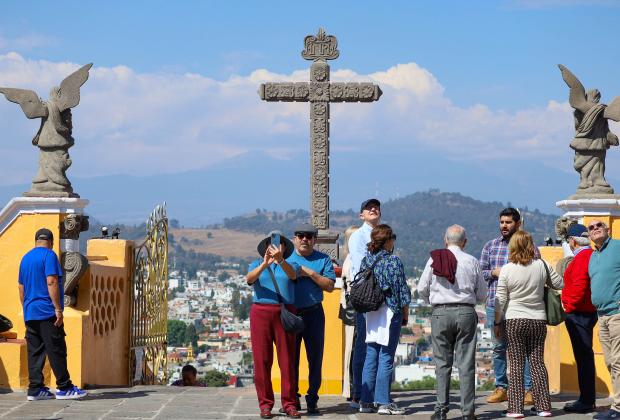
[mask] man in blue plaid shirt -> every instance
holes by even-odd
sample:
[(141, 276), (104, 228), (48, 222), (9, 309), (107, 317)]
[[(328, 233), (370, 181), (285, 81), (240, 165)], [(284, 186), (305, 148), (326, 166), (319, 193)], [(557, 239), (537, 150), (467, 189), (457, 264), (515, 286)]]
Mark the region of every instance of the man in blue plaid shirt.
[[(508, 245), (511, 237), (521, 227), (521, 216), (517, 209), (507, 208), (500, 212), (499, 220), (501, 236), (487, 242), (483, 248), (480, 260), (480, 264), (483, 276), (487, 282), (488, 286), (486, 305), (486, 327), (491, 328), (493, 334), (495, 315), (495, 298), (497, 287), (497, 283), (501, 267), (508, 263)], [(496, 389), (487, 399), (487, 403), (496, 403), (507, 401), (507, 394), (508, 380), (506, 372), (507, 368), (506, 348), (507, 344), (505, 336), (497, 341), (494, 336), (493, 363)], [(524, 372), (524, 379), (526, 392), (524, 400), (525, 405), (533, 405), (533, 397), (530, 391), (532, 384), (528, 360), (526, 360)], [(535, 248), (535, 258), (540, 258), (539, 250)]]

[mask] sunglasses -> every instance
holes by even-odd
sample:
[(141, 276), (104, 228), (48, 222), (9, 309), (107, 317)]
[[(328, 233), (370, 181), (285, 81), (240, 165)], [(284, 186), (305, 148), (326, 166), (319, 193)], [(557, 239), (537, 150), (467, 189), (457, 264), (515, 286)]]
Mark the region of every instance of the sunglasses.
[(396, 234), (392, 234), (391, 237), (391, 239), (396, 240), (397, 239), (397, 235)]
[(304, 239), (311, 240), (314, 238), (314, 234), (312, 233), (295, 233), (295, 236), (300, 240)]
[(601, 228), (605, 226), (602, 222), (598, 222), (598, 223), (591, 225), (588, 226), (588, 231), (592, 231), (596, 229)]

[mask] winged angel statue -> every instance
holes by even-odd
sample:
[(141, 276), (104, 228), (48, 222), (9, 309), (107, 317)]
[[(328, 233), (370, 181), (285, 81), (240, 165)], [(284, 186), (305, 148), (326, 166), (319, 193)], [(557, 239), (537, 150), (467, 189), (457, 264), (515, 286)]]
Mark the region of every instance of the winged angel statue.
[(34, 91), (21, 89), (0, 87), (0, 91), (9, 101), (20, 105), (28, 119), (41, 118), (41, 126), (31, 142), (40, 149), (38, 173), (32, 182), (31, 190), (23, 194), (27, 196), (66, 197), (80, 197), (73, 190), (70, 182), (66, 176), (66, 170), (71, 166), (68, 150), (75, 143), (72, 134), (72, 118), (71, 109), (79, 104), (80, 98), (80, 87), (87, 81), (92, 63), (82, 67), (67, 77), (61, 82), (60, 87), (55, 86), (51, 89), (49, 101), (42, 101)]
[(580, 175), (580, 182), (575, 197), (608, 195), (614, 193), (613, 189), (604, 177), (606, 152), (610, 147), (619, 145), (618, 137), (609, 130), (608, 120), (620, 121), (620, 97), (615, 97), (609, 105), (599, 104), (601, 93), (596, 89), (586, 91), (580, 81), (564, 66), (559, 65), (564, 80), (570, 89), (569, 96), (569, 103), (574, 109), (575, 135), (569, 146), (575, 151), (574, 168)]

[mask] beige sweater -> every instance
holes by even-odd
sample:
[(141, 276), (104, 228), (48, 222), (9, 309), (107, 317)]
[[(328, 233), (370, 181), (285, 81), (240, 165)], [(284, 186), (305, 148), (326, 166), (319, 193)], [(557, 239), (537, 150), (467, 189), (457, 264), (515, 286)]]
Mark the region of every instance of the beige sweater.
[[(495, 312), (505, 313), (505, 319), (516, 319), (521, 318), (539, 320), (546, 320), (546, 314), (543, 296), (546, 279), (546, 272), (541, 259), (533, 261), (527, 265), (508, 263), (502, 267), (499, 275), (495, 301)], [(563, 279), (548, 263), (552, 288), (558, 290), (563, 287)]]

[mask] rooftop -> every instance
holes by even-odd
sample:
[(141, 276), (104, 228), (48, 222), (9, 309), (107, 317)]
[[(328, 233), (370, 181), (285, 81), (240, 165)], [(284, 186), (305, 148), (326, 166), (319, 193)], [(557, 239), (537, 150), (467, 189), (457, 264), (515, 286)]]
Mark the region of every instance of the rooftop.
[[(131, 388), (112, 388), (91, 390), (88, 397), (82, 400), (66, 401), (55, 400), (27, 402), (25, 393), (19, 392), (0, 394), (0, 419), (185, 419), (243, 419), (258, 418), (258, 409), (256, 395), (253, 387), (241, 388), (190, 388), (155, 386), (139, 386)], [(398, 406), (407, 407), (408, 418), (419, 419), (428, 419), (433, 409), (435, 401), (434, 392), (426, 391), (393, 393)], [(323, 419), (346, 418), (350, 420), (380, 418), (375, 414), (360, 414), (349, 409), (347, 403), (340, 396), (321, 397), (319, 404)], [(478, 393), (476, 413), (479, 419), (501, 418), (507, 404), (484, 405), (485, 393)], [(561, 408), (572, 397), (552, 396), (552, 401), (554, 418), (571, 419), (586, 419), (592, 416), (564, 414)], [(454, 392), (451, 397), (453, 402), (448, 418), (460, 418), (461, 413), (458, 407), (458, 393)], [(597, 400), (597, 405), (603, 407), (609, 405), (610, 399)], [(274, 415), (280, 406), (276, 401)]]

